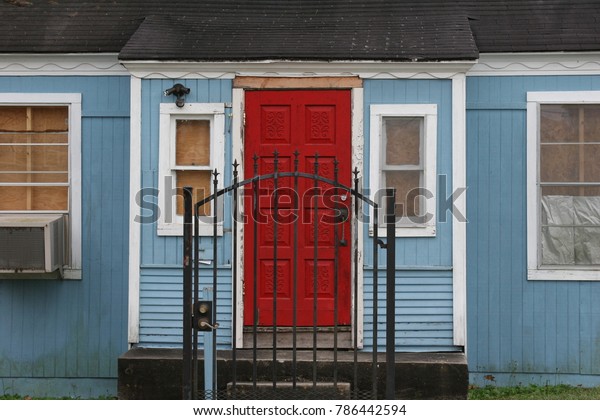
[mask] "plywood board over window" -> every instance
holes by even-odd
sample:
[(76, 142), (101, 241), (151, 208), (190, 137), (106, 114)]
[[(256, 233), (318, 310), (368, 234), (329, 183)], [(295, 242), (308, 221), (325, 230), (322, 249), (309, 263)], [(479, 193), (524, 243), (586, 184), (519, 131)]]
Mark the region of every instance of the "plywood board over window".
[(69, 108), (65, 106), (0, 106), (0, 197), (0, 211), (69, 211)]
[[(159, 169), (159, 202), (166, 207), (159, 215), (157, 231), (158, 235), (183, 235), (183, 187), (193, 187), (193, 201), (197, 202), (211, 194), (213, 187), (212, 172), (216, 169), (220, 175), (219, 182), (223, 183), (224, 137), (224, 103), (189, 103), (182, 109), (171, 103), (163, 103), (160, 108)], [(213, 234), (209, 221), (212, 211), (211, 205), (207, 204), (197, 209), (201, 221), (200, 234)]]
[[(211, 190), (211, 175), (210, 164), (210, 120), (176, 119), (175, 148), (175, 172), (177, 191), (177, 200), (176, 215), (183, 215), (183, 187), (193, 187), (194, 203), (209, 195)], [(202, 216), (210, 216), (210, 205), (206, 204), (199, 209), (198, 214)], [(189, 167), (186, 169), (179, 169), (183, 167)]]

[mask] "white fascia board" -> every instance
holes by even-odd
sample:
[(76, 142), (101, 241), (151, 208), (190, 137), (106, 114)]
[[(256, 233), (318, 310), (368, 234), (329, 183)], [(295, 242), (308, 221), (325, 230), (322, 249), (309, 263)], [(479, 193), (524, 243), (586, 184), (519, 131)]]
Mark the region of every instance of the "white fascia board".
[(364, 79), (399, 78), (428, 79), (434, 78), (445, 79), (450, 78), (457, 74), (467, 72), (477, 61), (406, 62), (358, 61), (302, 61), (266, 60), (264, 61), (221, 62), (176, 62), (154, 61), (124, 61), (120, 62), (134, 75), (141, 78), (171, 78), (175, 79), (198, 78), (217, 78), (232, 79), (237, 76), (300, 77), (329, 76), (358, 76)]
[(482, 53), (476, 64), (467, 72), (467, 76), (495, 76), (544, 75), (579, 75), (600, 74), (600, 51), (596, 52), (563, 52), (541, 53)]
[(128, 71), (118, 60), (118, 55), (115, 53), (101, 53), (97, 54), (0, 54), (0, 75), (7, 76), (27, 76), (50, 75), (62, 76), (67, 75), (94, 75), (98, 76), (115, 75), (129, 75)]

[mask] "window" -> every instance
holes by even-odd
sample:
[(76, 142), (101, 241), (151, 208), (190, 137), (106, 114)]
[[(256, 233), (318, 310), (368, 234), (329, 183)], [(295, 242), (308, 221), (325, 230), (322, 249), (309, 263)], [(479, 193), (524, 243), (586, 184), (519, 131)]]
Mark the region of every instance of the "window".
[(528, 94), (528, 177), (529, 199), (528, 206), (529, 224), (528, 241), (529, 279), (561, 279), (599, 280), (600, 254), (600, 92), (547, 92)]
[(80, 278), (81, 258), (81, 100), (80, 94), (0, 94), (0, 197), (0, 221), (15, 220), (15, 215), (26, 221), (28, 216), (53, 215), (57, 216), (64, 215), (66, 229), (64, 260), (66, 271), (62, 274), (67, 278)]
[[(395, 212), (397, 217), (396, 236), (435, 236), (436, 208), (435, 198), (436, 188), (437, 105), (432, 104), (422, 105), (371, 105), (371, 130), (370, 141), (371, 145), (370, 178), (374, 196), (379, 197), (383, 196), (378, 191), (388, 188), (396, 188), (396, 205)], [(381, 235), (385, 232), (381, 218), (379, 222)], [(384, 214), (385, 209), (380, 214)]]
[[(216, 168), (219, 173), (219, 185), (223, 186), (224, 138), (224, 104), (193, 104), (188, 103), (182, 109), (173, 104), (161, 104), (159, 166), (159, 205), (161, 209), (158, 224), (158, 235), (183, 235), (183, 200), (182, 187), (191, 186), (194, 190), (194, 203), (212, 193), (212, 173)], [(200, 227), (200, 234), (212, 235), (212, 220), (207, 220), (207, 224)], [(206, 205), (199, 209), (199, 215), (202, 219), (212, 214), (210, 205)]]

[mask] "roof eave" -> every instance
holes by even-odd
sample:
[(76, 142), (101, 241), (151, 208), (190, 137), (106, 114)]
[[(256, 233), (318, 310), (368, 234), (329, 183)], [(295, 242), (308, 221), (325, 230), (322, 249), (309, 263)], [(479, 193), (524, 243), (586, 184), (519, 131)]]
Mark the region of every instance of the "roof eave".
[(422, 61), (344, 60), (270, 60), (226, 61), (138, 60), (123, 60), (119, 61), (135, 76), (145, 78), (211, 78), (215, 77), (226, 78), (233, 78), (238, 75), (250, 75), (291, 76), (295, 77), (357, 75), (363, 78), (430, 78), (435, 77), (448, 78), (454, 75), (466, 72), (478, 61), (474, 59)]

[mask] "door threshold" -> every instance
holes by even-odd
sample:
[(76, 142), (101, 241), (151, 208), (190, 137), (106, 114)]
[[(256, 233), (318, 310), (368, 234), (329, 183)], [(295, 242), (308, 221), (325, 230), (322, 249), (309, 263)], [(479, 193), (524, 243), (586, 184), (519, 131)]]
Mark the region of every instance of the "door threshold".
[[(337, 349), (352, 349), (352, 332), (350, 326), (337, 326), (337, 344), (336, 341), (336, 327), (317, 327), (315, 337), (315, 331), (313, 327), (296, 327), (294, 346), (294, 327), (276, 327), (276, 347), (279, 349), (311, 349), (315, 347), (322, 349), (332, 349), (337, 345)], [(273, 349), (273, 327), (266, 327), (262, 326), (256, 328), (256, 348), (269, 349)], [(255, 348), (255, 341), (253, 327), (244, 327), (243, 334), (243, 348)]]

